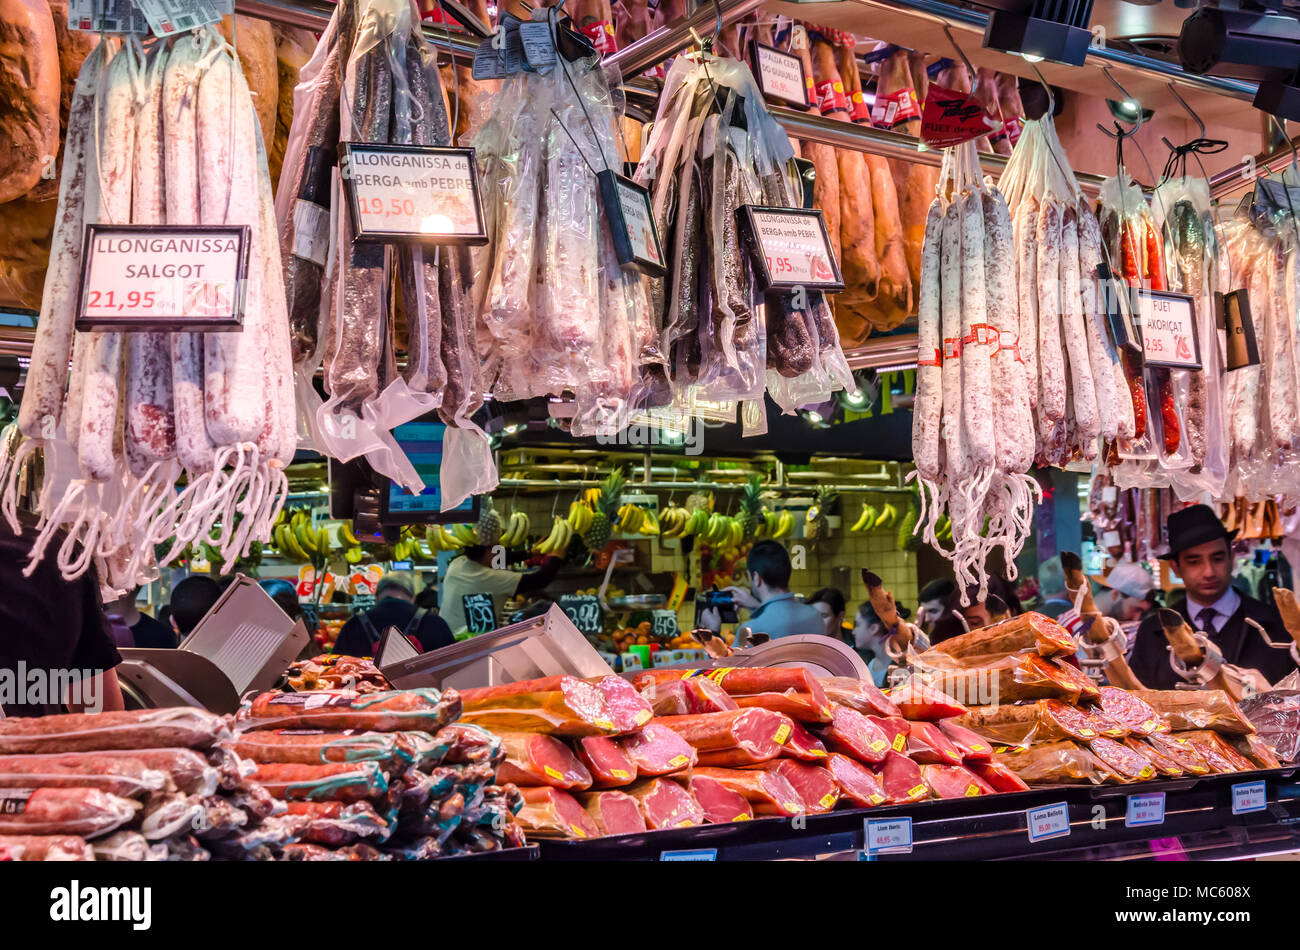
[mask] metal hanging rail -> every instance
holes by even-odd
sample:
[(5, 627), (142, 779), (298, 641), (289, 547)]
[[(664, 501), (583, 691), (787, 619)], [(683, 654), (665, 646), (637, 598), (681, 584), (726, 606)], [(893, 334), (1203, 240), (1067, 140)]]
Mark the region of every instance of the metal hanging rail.
[(764, 0), (718, 0), (717, 4), (701, 3), (693, 14), (678, 23), (658, 29), (606, 58), (607, 63), (616, 67), (625, 79), (638, 75), (695, 42), (692, 31), (701, 36), (711, 35), (720, 20), (724, 28), (763, 5)]
[[(1209, 180), (1211, 197), (1219, 198), (1249, 184), (1241, 176), (1243, 171), (1247, 166), (1247, 162), (1241, 162), (1211, 176)], [(1258, 175), (1281, 172), (1295, 161), (1294, 145), (1283, 144), (1271, 152), (1261, 153), (1255, 157), (1255, 167)], [(1300, 140), (1291, 140), (1299, 144)]]

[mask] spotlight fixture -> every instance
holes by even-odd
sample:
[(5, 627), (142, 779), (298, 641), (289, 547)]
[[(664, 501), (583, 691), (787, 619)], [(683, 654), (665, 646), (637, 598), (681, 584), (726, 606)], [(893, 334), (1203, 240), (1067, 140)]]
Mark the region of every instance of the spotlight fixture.
[(1144, 109), (1134, 100), (1130, 99), (1119, 101), (1107, 99), (1107, 103), (1109, 110), (1113, 117), (1122, 122), (1135, 123), (1140, 119), (1145, 122), (1153, 117), (1154, 109)]
[(1212, 6), (1200, 6), (1187, 17), (1181, 30), (1178, 47), (1182, 67), (1189, 72), (1258, 82), (1258, 88), (1253, 103), (1259, 109), (1285, 119), (1300, 120), (1300, 24), (1294, 15), (1277, 15), (1258, 9), (1223, 9)]
[(983, 47), (1011, 54), (1019, 54), (1032, 63), (1047, 61), (1075, 66), (1083, 65), (1091, 40), (1090, 22), (1093, 3), (1088, 0), (1063, 4), (1054, 0), (1001, 0), (988, 5), (995, 6), (988, 19), (983, 42)]

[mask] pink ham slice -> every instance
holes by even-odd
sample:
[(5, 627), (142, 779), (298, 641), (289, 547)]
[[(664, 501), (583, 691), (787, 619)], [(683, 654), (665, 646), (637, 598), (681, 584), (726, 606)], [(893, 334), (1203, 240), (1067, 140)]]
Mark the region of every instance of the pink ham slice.
[(696, 750), (669, 727), (655, 723), (649, 723), (637, 734), (622, 738), (619, 743), (622, 750), (635, 767), (640, 776), (661, 776), (684, 770), (694, 765), (697, 758)]
[(680, 784), (669, 778), (650, 778), (638, 782), (627, 788), (626, 792), (637, 800), (648, 827), (654, 830), (681, 827), (690, 827), (704, 823), (704, 812), (700, 805)]
[(872, 771), (881, 782), (887, 801), (891, 804), (898, 804), (921, 800), (928, 797), (928, 790), (922, 778), (920, 767), (906, 756), (891, 749), (882, 763), (873, 766)]
[(990, 762), (992, 757), (992, 747), (985, 739), (967, 728), (949, 720), (939, 722), (940, 729), (962, 756), (963, 763), (969, 765), (974, 762)]
[(909, 683), (892, 690), (889, 698), (901, 711), (901, 715), (910, 721), (937, 721), (948, 718), (964, 715), (968, 712), (967, 708), (937, 689), (916, 683)]
[(887, 799), (882, 783), (874, 773), (850, 757), (833, 752), (828, 758), (827, 770), (839, 786), (841, 793), (841, 801), (845, 801), (857, 807), (871, 807), (885, 803)]
[(883, 761), (887, 753), (891, 751), (890, 742), (884, 731), (873, 723), (864, 715), (846, 706), (835, 706), (831, 723), (819, 730), (822, 738), (830, 749), (853, 757), (865, 763), (877, 763)]
[(958, 765), (937, 765), (921, 765), (922, 779), (936, 798), (944, 799), (970, 797), (993, 793), (993, 788), (965, 767)]
[(919, 764), (959, 765), (962, 760), (961, 754), (936, 724), (927, 722), (911, 723), (906, 749), (907, 755)]
[(968, 764), (969, 769), (991, 787), (995, 792), (1004, 793), (1028, 790), (1029, 786), (1013, 771), (1000, 763), (972, 761)]
[(680, 716), (657, 717), (653, 722), (670, 728), (689, 744), (701, 752), (737, 748), (765, 758), (775, 757), (792, 731), (791, 721), (783, 715), (763, 709), (738, 709), (730, 711)]
[(828, 751), (823, 743), (819, 740), (801, 724), (791, 720), (791, 730), (789, 736), (781, 747), (780, 756), (787, 758), (797, 759), (805, 762), (824, 763), (828, 755)]
[(525, 804), (516, 815), (516, 819), (523, 828), (526, 836), (587, 839), (601, 836), (600, 830), (576, 799), (567, 792), (550, 787), (521, 788)]
[(831, 773), (826, 768), (785, 758), (768, 763), (765, 768), (780, 775), (788, 781), (798, 795), (808, 814), (819, 814), (831, 811), (839, 800), (841, 792), (839, 784)]
[(594, 791), (580, 793), (576, 796), (591, 819), (599, 829), (602, 835), (607, 836), (645, 832), (648, 829), (637, 799), (623, 792), (615, 791)]
[(618, 740), (608, 737), (584, 737), (574, 744), (579, 759), (592, 775), (594, 788), (610, 788), (626, 786), (637, 779), (637, 768), (627, 756), (619, 744)]
[(523, 786), (550, 786), (562, 789), (586, 789), (591, 787), (592, 775), (563, 742), (551, 736), (539, 733), (499, 732), (499, 736), (506, 751), (507, 759), (498, 767), (497, 782)]
[(704, 812), (706, 820), (710, 823), (726, 823), (753, 819), (753, 811), (748, 801), (742, 796), (715, 778), (699, 774), (698, 770), (690, 779), (690, 791)]
[(778, 773), (761, 769), (732, 769), (701, 767), (693, 771), (693, 777), (701, 777), (714, 779), (726, 787), (742, 796), (753, 806), (756, 815), (765, 814), (795, 815), (804, 812), (802, 800), (789, 781)]
[(630, 733), (645, 725), (654, 715), (649, 704), (628, 681), (617, 675), (610, 674), (591, 681), (604, 696), (617, 733)]
[(869, 715), (867, 718), (884, 732), (891, 749), (897, 752), (905, 752), (911, 724), (897, 716), (875, 716)]

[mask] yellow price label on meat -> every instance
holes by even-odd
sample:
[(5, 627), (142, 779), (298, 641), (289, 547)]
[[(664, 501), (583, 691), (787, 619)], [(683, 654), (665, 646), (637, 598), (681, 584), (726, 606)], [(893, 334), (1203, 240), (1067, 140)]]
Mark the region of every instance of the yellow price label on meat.
[(819, 800), (819, 807), (828, 809), (832, 807), (838, 799), (837, 793), (829, 792)]
[(926, 789), (924, 785), (919, 785), (908, 790), (907, 794), (909, 798), (924, 797), (926, 794)]
[(893, 742), (893, 749), (898, 752), (902, 752), (906, 744), (906, 735), (902, 733), (898, 733)]
[(965, 797), (975, 797), (980, 795), (981, 793), (978, 787), (973, 784), (967, 786), (967, 788), (964, 793)]
[(789, 723), (783, 723), (778, 729), (774, 735), (773, 740), (779, 745), (783, 745), (789, 737), (791, 732), (791, 728)]
[(586, 832), (581, 828), (574, 824), (570, 824), (569, 829), (574, 836), (580, 838), (586, 838), (587, 836)]
[(631, 776), (626, 770), (618, 769), (613, 769), (609, 771), (612, 776), (621, 781), (626, 781), (630, 780)]
[(680, 754), (669, 760), (669, 765), (675, 768), (681, 768), (689, 762), (689, 757), (685, 755)]
[(562, 773), (553, 767), (549, 766), (544, 766), (543, 770), (547, 776), (558, 781), (562, 781), (563, 777)]

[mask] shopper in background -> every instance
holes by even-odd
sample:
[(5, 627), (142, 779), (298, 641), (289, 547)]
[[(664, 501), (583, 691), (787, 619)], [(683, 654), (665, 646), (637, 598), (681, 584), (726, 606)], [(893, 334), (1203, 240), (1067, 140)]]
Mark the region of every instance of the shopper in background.
[(354, 656), (373, 657), (384, 632), (390, 628), (396, 628), (419, 650), (426, 652), (454, 643), (454, 638), (446, 621), (437, 614), (416, 606), (412, 585), (404, 574), (388, 573), (382, 578), (376, 588), (376, 601), (375, 606), (350, 618), (342, 627), (334, 647), (334, 653)]
[[(817, 609), (796, 599), (789, 589), (792, 568), (789, 554), (780, 543), (769, 539), (755, 543), (747, 556), (746, 564), (751, 590), (732, 586), (724, 589), (731, 594), (737, 606), (751, 611), (749, 618), (737, 627), (733, 647), (738, 648), (746, 645), (751, 634), (765, 634), (770, 640), (793, 635), (825, 635), (826, 621)], [(709, 608), (701, 612), (701, 624), (717, 633), (721, 628), (720, 614), (716, 608)]]
[[(970, 585), (966, 591), (968, 605), (962, 606), (960, 591), (954, 588), (947, 601), (945, 611), (934, 625), (930, 638), (932, 642), (936, 644), (990, 624), (993, 614), (1005, 613), (1011, 618), (1023, 612), (1014, 588), (1010, 582), (1000, 576), (990, 576), (987, 584), (986, 599), (979, 600), (979, 585)], [(990, 603), (997, 609), (990, 609)]]
[(1035, 610), (1052, 618), (1056, 619), (1073, 605), (1067, 594), (1063, 571), (1058, 557), (1052, 557), (1042, 562), (1038, 567), (1039, 603)]
[(916, 625), (928, 633), (932, 631), (936, 622), (946, 609), (947, 601), (955, 590), (957, 585), (949, 578), (937, 578), (929, 582), (923, 587), (918, 596), (918, 605), (916, 619)]
[[(876, 685), (882, 687), (887, 685), (888, 672), (895, 661), (889, 656), (888, 643), (893, 631), (887, 630), (869, 602), (865, 602), (859, 607), (855, 617), (851, 636), (853, 647), (866, 664)], [(912, 646), (918, 652), (930, 649), (931, 643), (926, 631), (922, 630), (913, 637)], [(900, 618), (904, 618), (900, 610)]]
[[(1221, 651), (1224, 663), (1259, 671), (1272, 684), (1297, 668), (1288, 649), (1272, 649), (1246, 621), (1247, 617), (1262, 626), (1274, 642), (1291, 642), (1275, 609), (1231, 587), (1233, 562), (1231, 540), (1236, 534), (1227, 530), (1211, 507), (1197, 504), (1169, 514), (1167, 521), (1168, 552), (1160, 557), (1172, 562), (1185, 587), (1185, 598), (1175, 599), (1168, 605), (1181, 613), (1195, 630), (1202, 631)], [(1129, 662), (1134, 673), (1148, 689), (1172, 689), (1185, 680), (1170, 665), (1167, 640), (1157, 617), (1152, 615), (1139, 625)]]
[[(0, 710), (5, 716), (36, 716), (66, 712), (101, 712), (125, 708), (115, 670), (121, 661), (102, 604), (97, 573), (93, 566), (81, 577), (71, 581), (64, 579), (53, 555), (66, 538), (61, 531), (55, 536), (47, 553), (30, 577), (23, 576), (37, 532), (35, 516), (18, 512), (22, 534), (15, 534), (5, 519), (0, 518), (0, 583), (9, 595), (0, 599), (0, 668), (19, 691)], [(48, 694), (51, 689), (68, 686), (59, 702)], [(40, 690), (33, 689), (39, 679)]]
[(844, 596), (838, 589), (829, 587), (820, 589), (813, 594), (806, 602), (815, 609), (823, 617), (825, 624), (825, 635), (837, 639), (842, 639), (846, 608), (846, 601)]
[[(128, 591), (115, 601), (104, 606), (110, 621), (119, 621), (130, 631), (132, 643), (125, 645), (146, 648), (175, 648), (178, 643), (175, 632), (168, 626), (158, 620), (143, 613), (138, 609), (137, 602), (140, 586)], [(117, 645), (124, 646), (119, 636)]]
[(1153, 609), (1155, 603), (1154, 590), (1155, 584), (1150, 574), (1141, 565), (1128, 561), (1121, 561), (1114, 566), (1106, 576), (1092, 578), (1103, 590), (1093, 600), (1105, 616), (1113, 618), (1122, 624), (1140, 620)]
[(291, 620), (296, 620), (303, 616), (301, 605), (298, 599), (297, 590), (291, 582), (280, 578), (270, 578), (259, 581), (259, 585)]
[(502, 617), (506, 601), (517, 594), (539, 592), (545, 589), (555, 577), (564, 562), (562, 557), (548, 557), (539, 569), (525, 573), (491, 567), (495, 547), (484, 545), (472, 545), (465, 548), (464, 555), (454, 559), (448, 567), (439, 589), (439, 612), (453, 632), (459, 633), (467, 629), (463, 599), (466, 595), (486, 593), (492, 597), (494, 612), (499, 625), (503, 623)]
[(181, 639), (187, 637), (215, 604), (222, 594), (223, 587), (209, 576), (201, 575), (191, 575), (178, 582), (172, 590), (170, 602), (170, 621), (173, 628)]

